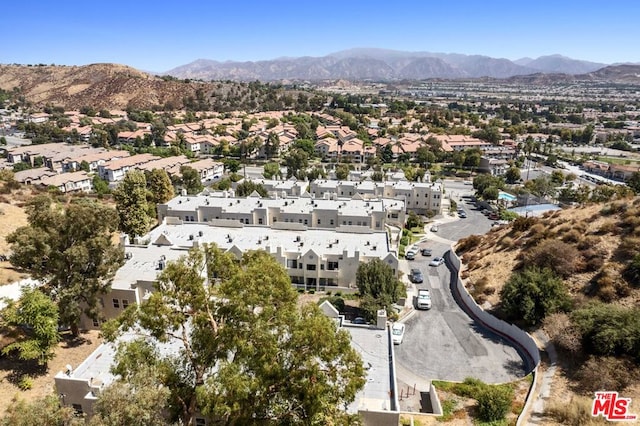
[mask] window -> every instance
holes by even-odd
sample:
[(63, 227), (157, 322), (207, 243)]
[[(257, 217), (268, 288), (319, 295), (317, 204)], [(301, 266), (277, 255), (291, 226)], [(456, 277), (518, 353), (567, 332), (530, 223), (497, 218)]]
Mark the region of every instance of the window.
[(314, 264), (307, 264), (306, 270), (307, 269), (308, 271), (312, 271), (316, 270), (316, 265)]
[(93, 321), (93, 325), (94, 327), (98, 327), (100, 326), (100, 322), (99, 321), (94, 319)]
[(325, 265), (323, 264), (321, 264), (320, 267), (321, 270), (325, 270)]
[(262, 218), (258, 218), (258, 224), (261, 225), (263, 224), (263, 220)]
[(302, 219), (297, 220), (300, 222), (298, 223), (302, 223)]
[(352, 221), (348, 221), (348, 225), (352, 225)]
[(342, 224), (345, 225), (346, 225), (346, 221), (343, 221)]
[(287, 268), (297, 269), (297, 259), (290, 259), (288, 260), (287, 261)]
[(127, 299), (123, 299), (122, 301), (122, 305), (123, 309), (126, 309), (129, 305), (129, 303)]
[(334, 219), (330, 219), (330, 225), (334, 225)]
[(338, 266), (338, 262), (334, 261), (328, 261), (327, 264), (327, 269), (330, 270), (337, 270), (339, 265)]
[(306, 219), (304, 219), (304, 224), (307, 225), (308, 225), (308, 220)]
[(120, 304), (118, 299), (114, 299), (112, 300), (113, 302), (113, 307), (116, 308), (120, 308)]
[(298, 265), (298, 269), (303, 269), (303, 263), (299, 263)]
[(319, 219), (317, 219), (317, 225), (321, 225), (321, 220)]
[(376, 221), (376, 226), (375, 224), (376, 228), (380, 228), (380, 226), (381, 226), (379, 221)]

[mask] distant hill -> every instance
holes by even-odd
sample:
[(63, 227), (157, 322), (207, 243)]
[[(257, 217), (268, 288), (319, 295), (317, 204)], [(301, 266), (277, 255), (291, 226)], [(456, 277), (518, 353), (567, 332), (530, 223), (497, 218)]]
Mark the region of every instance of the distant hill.
[(542, 56), (536, 59), (522, 58), (516, 61), (479, 55), (467, 55), (451, 53), (411, 52), (372, 48), (355, 48), (337, 52), (321, 57), (282, 58), (262, 61), (236, 62), (232, 61), (222, 62), (200, 59), (191, 63), (169, 70), (165, 74), (183, 78), (192, 78), (208, 80), (228, 79), (245, 81), (303, 80), (313, 81), (329, 79), (373, 80), (386, 81), (409, 79), (413, 80), (435, 78), (478, 78), (482, 77), (501, 78), (538, 73), (581, 74), (592, 72), (607, 65), (599, 63), (577, 60), (559, 55)]
[(551, 55), (547, 56), (542, 56), (536, 59), (529, 61), (525, 66), (547, 73), (583, 74), (600, 69), (607, 66), (607, 64), (572, 59), (561, 55)]
[(93, 64), (85, 66), (34, 66), (0, 65), (0, 88), (10, 90), (17, 86), (25, 98), (36, 105), (62, 105), (68, 109), (78, 109), (85, 106), (90, 106), (97, 109), (106, 108), (148, 107), (167, 104), (180, 106), (184, 97), (195, 94), (196, 88), (177, 81), (165, 81), (127, 66), (114, 64)]
[[(213, 110), (222, 112), (258, 108), (269, 110), (285, 109), (286, 97), (284, 89), (273, 89), (270, 93), (236, 82), (201, 82), (154, 76), (123, 65), (111, 64), (93, 64), (84, 66), (44, 66), (0, 65), (0, 89), (11, 91), (17, 88), (20, 94), (29, 102), (40, 107), (47, 105), (61, 106), (68, 110), (75, 110), (89, 106), (95, 109), (160, 109), (173, 110), (187, 108), (198, 110)], [(290, 91), (289, 95), (295, 98), (298, 92)], [(201, 65), (206, 66), (209, 61), (203, 61)]]

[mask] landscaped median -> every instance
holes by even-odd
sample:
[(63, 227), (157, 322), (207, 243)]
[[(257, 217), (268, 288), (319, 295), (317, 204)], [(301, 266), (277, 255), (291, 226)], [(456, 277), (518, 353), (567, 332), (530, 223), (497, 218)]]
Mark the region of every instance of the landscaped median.
[(442, 406), (443, 414), (436, 419), (442, 422), (447, 422), (456, 419), (462, 420), (466, 419), (471, 420), (475, 424), (489, 423), (493, 425), (508, 424), (514, 424), (523, 409), (533, 378), (531, 373), (523, 379), (510, 383), (491, 385), (474, 378), (466, 378), (463, 383), (434, 380), (432, 384), (436, 388)]

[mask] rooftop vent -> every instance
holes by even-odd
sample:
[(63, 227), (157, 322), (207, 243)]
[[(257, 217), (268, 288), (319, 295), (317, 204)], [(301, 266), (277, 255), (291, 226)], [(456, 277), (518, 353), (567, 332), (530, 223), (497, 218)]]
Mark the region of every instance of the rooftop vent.
[(166, 266), (166, 264), (165, 260), (161, 259), (158, 262), (158, 270), (164, 270)]
[(301, 241), (301, 237), (300, 236), (296, 236), (296, 240), (294, 241), (299, 242)]
[(125, 259), (127, 259), (127, 260), (132, 258), (133, 257), (133, 253), (129, 252), (128, 252), (126, 253), (125, 254)]
[(192, 234), (189, 235), (189, 239), (190, 241), (194, 240), (194, 235)]
[(198, 230), (198, 234), (201, 238), (203, 236), (203, 232), (201, 229), (199, 232)]

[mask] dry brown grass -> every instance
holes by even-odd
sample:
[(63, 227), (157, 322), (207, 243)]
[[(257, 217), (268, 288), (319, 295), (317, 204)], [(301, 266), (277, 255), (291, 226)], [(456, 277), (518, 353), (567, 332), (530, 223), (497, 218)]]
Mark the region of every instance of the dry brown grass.
[(21, 364), (6, 357), (0, 357), (0, 417), (4, 415), (6, 409), (14, 398), (21, 398), (27, 400), (32, 400), (48, 395), (54, 391), (54, 375), (63, 370), (68, 363), (75, 368), (92, 352), (103, 342), (97, 330), (82, 333), (78, 339), (74, 340), (66, 339), (59, 343), (55, 358), (48, 365), (48, 369), (42, 374), (33, 376), (33, 385), (32, 389), (25, 391), (20, 390), (15, 383), (15, 376)]
[[(27, 225), (27, 215), (23, 208), (6, 202), (0, 203), (0, 254), (9, 254), (9, 246), (5, 241), (6, 236), (21, 226)], [(26, 277), (26, 275), (19, 273), (12, 268), (9, 262), (0, 262), (0, 285), (11, 283)]]

